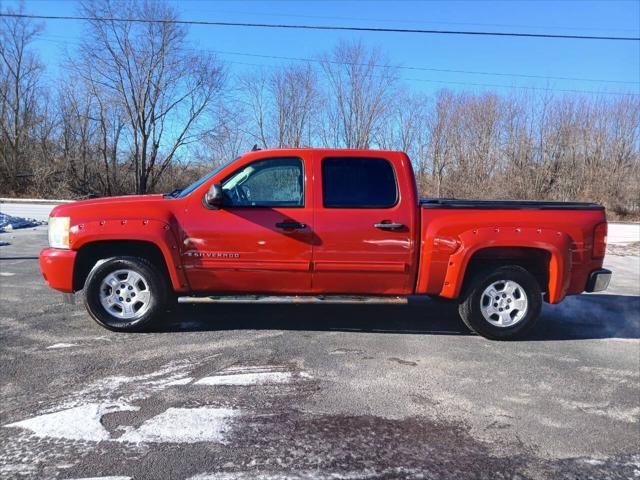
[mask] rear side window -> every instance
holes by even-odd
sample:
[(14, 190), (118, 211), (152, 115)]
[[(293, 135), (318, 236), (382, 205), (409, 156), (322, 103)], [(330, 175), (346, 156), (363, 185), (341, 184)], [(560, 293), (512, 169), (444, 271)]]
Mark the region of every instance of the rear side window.
[(322, 164), (323, 196), (323, 207), (328, 208), (390, 208), (396, 204), (398, 197), (396, 179), (392, 165), (387, 160), (378, 158), (346, 157), (324, 158)]

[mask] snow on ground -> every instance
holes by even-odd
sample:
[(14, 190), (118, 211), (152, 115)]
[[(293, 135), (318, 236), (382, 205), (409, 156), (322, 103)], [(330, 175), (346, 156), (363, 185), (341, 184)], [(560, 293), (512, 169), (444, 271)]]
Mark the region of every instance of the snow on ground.
[(46, 347), (48, 349), (53, 349), (68, 348), (72, 347), (77, 346), (77, 344), (67, 343), (56, 343), (56, 344)]
[(39, 220), (29, 218), (17, 217), (7, 214), (3, 212), (0, 212), (0, 233), (20, 228), (25, 228), (37, 226), (47, 222)]
[(615, 244), (631, 244), (640, 242), (640, 223), (609, 223), (608, 228), (608, 243)]
[(43, 203), (18, 203), (14, 201), (9, 201), (6, 199), (0, 199), (0, 212), (11, 216), (36, 220), (46, 222), (51, 212), (58, 204), (48, 203), (43, 201)]
[(100, 441), (110, 439), (110, 434), (101, 423), (101, 419), (104, 414), (119, 411), (131, 411), (139, 408), (127, 405), (115, 405), (91, 403), (52, 413), (41, 415), (18, 422), (6, 425), (5, 427), (21, 428), (29, 430), (39, 437), (49, 437), (80, 441)]
[(108, 476), (104, 477), (86, 477), (75, 479), (70, 479), (73, 480), (131, 480), (131, 477), (125, 476)]
[[(195, 385), (253, 385), (276, 384), (290, 383), (294, 378), (294, 374), (289, 371), (283, 371), (279, 366), (253, 366), (249, 367), (229, 368), (221, 371), (218, 375), (205, 377), (195, 382)], [(297, 377), (308, 378), (308, 374), (300, 373)]]
[(184, 443), (207, 442), (223, 442), (224, 434), (228, 431), (230, 418), (237, 415), (237, 411), (226, 408), (200, 407), (194, 408), (171, 408), (146, 421), (136, 429), (127, 430), (117, 441), (138, 443), (151, 442), (158, 442), (162, 443), (169, 442)]
[(110, 441), (137, 443), (174, 443), (223, 442), (224, 434), (228, 432), (230, 419), (238, 414), (236, 410), (225, 408), (202, 407), (192, 408), (170, 408), (146, 421), (137, 428), (123, 426), (119, 428), (126, 431), (123, 435), (116, 438), (112, 437), (102, 423), (102, 418), (105, 414), (124, 411), (138, 411), (139, 407), (122, 403), (116, 404), (90, 403), (56, 412), (45, 414), (4, 426), (29, 430), (36, 437), (95, 442)]

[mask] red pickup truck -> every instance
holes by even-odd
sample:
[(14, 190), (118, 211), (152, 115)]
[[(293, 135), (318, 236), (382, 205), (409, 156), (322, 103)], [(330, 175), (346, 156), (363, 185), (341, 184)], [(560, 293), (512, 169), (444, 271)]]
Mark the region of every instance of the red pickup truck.
[(403, 152), (323, 149), (282, 149), (250, 152), (219, 168), (185, 189), (168, 194), (95, 199), (57, 206), (52, 212), (49, 225), (49, 246), (40, 253), (41, 270), (50, 287), (69, 294), (83, 289), (86, 308), (98, 323), (111, 330), (130, 331), (147, 328), (177, 296), (179, 302), (275, 301), (316, 302), (403, 302), (412, 296), (435, 296), (458, 301), (460, 315), (469, 329), (491, 339), (507, 339), (526, 333), (538, 318), (543, 300), (555, 305), (568, 295), (607, 289), (612, 272), (602, 268), (606, 245), (607, 226), (604, 208), (596, 204), (518, 201), (477, 201), (446, 199), (419, 199), (410, 159)]

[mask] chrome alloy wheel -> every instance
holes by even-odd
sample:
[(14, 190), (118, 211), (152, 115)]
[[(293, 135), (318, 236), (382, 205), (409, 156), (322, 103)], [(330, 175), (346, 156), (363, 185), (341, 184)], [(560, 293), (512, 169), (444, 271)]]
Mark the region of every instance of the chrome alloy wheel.
[(102, 281), (100, 289), (100, 301), (105, 310), (114, 317), (125, 320), (130, 320), (139, 318), (149, 309), (151, 301), (151, 294), (148, 281), (140, 274), (132, 270), (126, 269), (122, 269), (109, 273)]
[(480, 305), (482, 314), (487, 321), (493, 325), (499, 327), (510, 327), (518, 323), (526, 316), (528, 307), (528, 300), (523, 287), (513, 280), (503, 280), (494, 282), (485, 289), (480, 299)]

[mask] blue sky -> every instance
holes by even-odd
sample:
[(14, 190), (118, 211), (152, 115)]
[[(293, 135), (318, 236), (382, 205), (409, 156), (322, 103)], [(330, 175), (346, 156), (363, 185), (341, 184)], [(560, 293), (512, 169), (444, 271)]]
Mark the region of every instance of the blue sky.
[[(312, 57), (334, 45), (340, 39), (361, 39), (365, 44), (383, 49), (393, 64), (431, 69), (484, 72), (488, 74), (454, 72), (402, 70), (399, 74), (413, 90), (428, 93), (445, 87), (458, 91), (482, 91), (515, 92), (524, 90), (512, 87), (529, 87), (545, 89), (640, 93), (640, 42), (630, 42), (424, 35), (389, 33), (362, 33), (194, 26), (190, 30), (190, 40), (199, 48), (229, 52), (290, 57)], [(182, 19), (249, 22), (368, 26), (410, 28), (507, 31), (593, 35), (640, 36), (640, 1), (308, 1), (216, 1), (172, 0)], [(43, 34), (36, 44), (53, 80), (62, 72), (59, 68), (65, 48), (73, 49), (82, 32), (82, 22), (48, 20)], [(77, 3), (72, 0), (63, 1), (27, 0), (25, 6), (27, 13), (50, 15), (72, 15), (77, 13)], [(241, 63), (277, 65), (282, 61), (226, 53), (219, 56), (230, 63), (234, 72), (249, 68)], [(533, 78), (493, 74), (513, 74), (546, 77), (568, 77), (572, 79)], [(5, 7), (16, 5), (15, 1), (0, 0)]]

